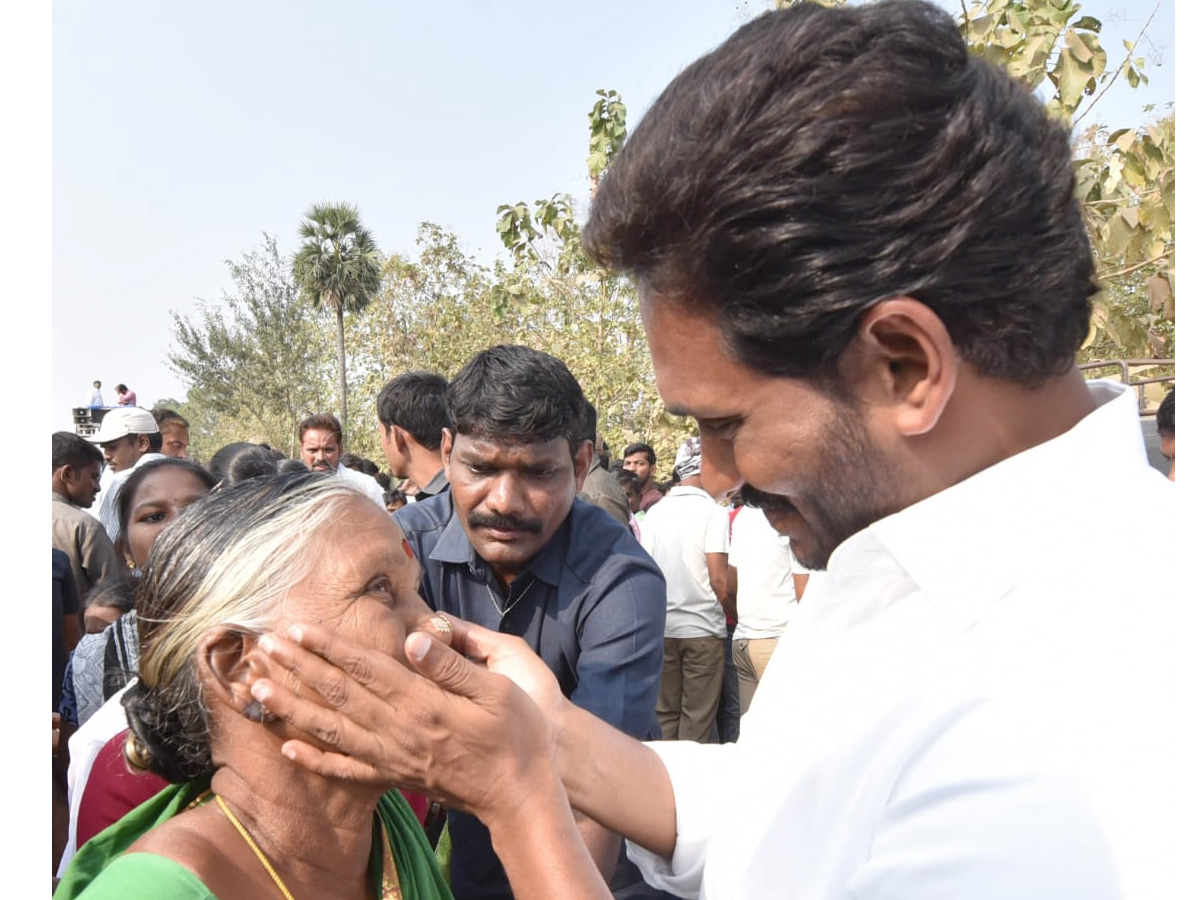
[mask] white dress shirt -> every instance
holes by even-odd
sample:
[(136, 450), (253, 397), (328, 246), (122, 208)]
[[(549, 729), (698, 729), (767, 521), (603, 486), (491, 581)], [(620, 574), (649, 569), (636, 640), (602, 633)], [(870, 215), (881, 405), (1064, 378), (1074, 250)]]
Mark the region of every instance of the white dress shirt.
[[(678, 838), (672, 860), (629, 846), (649, 882), (684, 897), (748, 898), (1055, 898), (1164, 897), (1191, 889), (1196, 841), (1197, 779), (1195, 630), (1184, 626), (1196, 593), (1181, 591), (1184, 558), (1176, 487), (1147, 465), (1134, 394), (1105, 381), (1091, 384), (1099, 408), (1064, 435), (1009, 459), (863, 530), (835, 550), (825, 577), (809, 586), (777, 648), (735, 744), (651, 743), (668, 769), (675, 795)], [(737, 791), (714, 787), (718, 771), (738, 780)]]

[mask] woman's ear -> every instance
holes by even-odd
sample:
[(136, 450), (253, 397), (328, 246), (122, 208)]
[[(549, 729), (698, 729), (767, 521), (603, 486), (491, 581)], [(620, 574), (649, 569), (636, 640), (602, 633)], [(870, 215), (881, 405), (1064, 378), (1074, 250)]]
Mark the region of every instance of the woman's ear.
[(242, 631), (226, 627), (211, 630), (201, 638), (197, 651), (197, 664), (201, 679), (209, 684), (214, 699), (223, 703), (239, 714), (261, 719), (261, 715), (253, 715), (256, 703), (250, 693), (250, 685), (265, 674), (263, 659), (257, 648), (257, 636)]

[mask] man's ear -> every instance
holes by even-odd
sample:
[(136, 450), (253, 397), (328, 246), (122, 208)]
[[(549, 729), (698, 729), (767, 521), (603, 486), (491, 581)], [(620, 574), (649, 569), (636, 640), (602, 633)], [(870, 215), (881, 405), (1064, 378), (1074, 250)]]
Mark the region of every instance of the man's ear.
[(254, 680), (267, 675), (263, 657), (256, 651), (257, 641), (255, 636), (226, 627), (212, 629), (202, 637), (198, 647), (196, 660), (201, 679), (211, 685), (213, 697), (228, 706), (240, 715), (252, 704), (253, 698), (249, 690)]
[(574, 459), (576, 491), (582, 490), (583, 483), (591, 464), (594, 451), (594, 443), (589, 440), (583, 440), (576, 452)]
[(882, 301), (871, 308), (860, 321), (854, 341), (843, 355), (843, 379), (853, 392), (872, 406), (876, 414), (889, 416), (899, 434), (909, 437), (927, 433), (936, 426), (954, 390), (960, 359), (943, 321), (927, 305), (908, 297), (898, 297)]
[(140, 433), (135, 436), (136, 445), (143, 453), (150, 452), (151, 448), (150, 439), (148, 435)]
[(399, 426), (395, 425), (385, 426), (386, 430), (386, 436), (385, 440), (395, 445), (397, 452), (404, 453), (408, 433)]
[(442, 435), (441, 452), (443, 468), (448, 472), (451, 451), (454, 443), (454, 435), (449, 428), (442, 428)]

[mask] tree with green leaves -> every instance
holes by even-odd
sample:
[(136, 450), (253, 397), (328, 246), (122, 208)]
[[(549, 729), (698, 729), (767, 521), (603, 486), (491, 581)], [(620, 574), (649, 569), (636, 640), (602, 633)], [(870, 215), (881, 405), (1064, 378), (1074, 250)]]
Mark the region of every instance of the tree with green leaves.
[(336, 316), (340, 410), (342, 421), (348, 420), (344, 314), (364, 309), (378, 292), (380, 284), (380, 255), (373, 236), (360, 222), (357, 207), (344, 203), (314, 205), (306, 214), (299, 228), (301, 243), (293, 258), (293, 274), (302, 299), (316, 306), (332, 310)]
[(199, 313), (191, 318), (172, 312), (174, 345), (167, 359), (189, 387), (186, 403), (179, 409), (191, 424), (192, 455), (204, 460), (223, 444), (241, 440), (259, 439), (294, 454), (295, 424), (308, 413), (325, 407), (333, 392), (327, 377), (329, 356), (313, 312), (299, 300), (289, 264), (280, 256), (275, 238), (264, 234), (262, 245), (227, 263), (234, 289), (223, 292), (220, 303), (201, 302)]
[[(568, 365), (597, 409), (600, 432), (622, 443), (645, 440), (658, 446), (673, 447), (694, 430), (691, 421), (667, 414), (656, 389), (634, 286), (628, 277), (613, 275), (591, 261), (581, 247), (581, 226), (573, 197), (558, 192), (550, 198), (536, 201), (532, 209), (524, 202), (498, 207), (496, 229), (511, 256), (511, 267), (501, 271), (494, 288), (493, 310), (513, 338), (558, 356)], [(626, 138), (626, 108), (617, 91), (601, 90), (589, 114), (588, 174), (592, 195)]]

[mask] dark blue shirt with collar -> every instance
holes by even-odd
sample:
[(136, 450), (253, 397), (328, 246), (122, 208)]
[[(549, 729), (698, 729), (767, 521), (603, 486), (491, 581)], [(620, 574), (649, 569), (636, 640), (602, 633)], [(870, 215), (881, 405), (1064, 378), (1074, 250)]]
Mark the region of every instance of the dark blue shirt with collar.
[[(497, 631), (522, 636), (554, 672), (564, 693), (574, 703), (638, 740), (659, 737), (655, 708), (662, 663), (666, 603), (665, 584), (661, 571), (628, 530), (600, 508), (576, 499), (565, 522), (506, 590), (475, 551), (454, 510), (451, 492), (404, 506), (393, 514), (408, 538), (422, 566), (421, 593), (430, 606)], [(449, 820), (451, 839), (451, 889), (458, 900), (513, 896), (502, 868), (493, 851), (488, 830), (473, 817), (451, 811)]]

